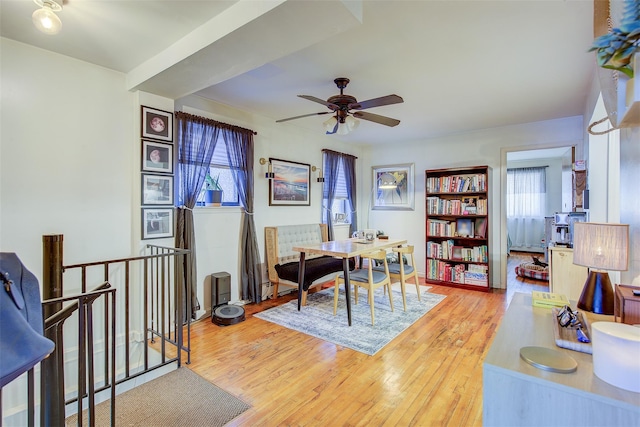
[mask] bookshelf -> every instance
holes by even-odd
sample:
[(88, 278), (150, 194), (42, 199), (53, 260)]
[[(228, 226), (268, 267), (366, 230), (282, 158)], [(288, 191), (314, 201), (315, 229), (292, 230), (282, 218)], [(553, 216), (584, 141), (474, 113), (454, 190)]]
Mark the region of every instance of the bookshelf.
[(489, 236), (490, 227), (489, 220), (489, 193), (490, 169), (486, 166), (425, 170), (426, 208), (426, 281), (428, 283), (486, 291), (490, 289)]

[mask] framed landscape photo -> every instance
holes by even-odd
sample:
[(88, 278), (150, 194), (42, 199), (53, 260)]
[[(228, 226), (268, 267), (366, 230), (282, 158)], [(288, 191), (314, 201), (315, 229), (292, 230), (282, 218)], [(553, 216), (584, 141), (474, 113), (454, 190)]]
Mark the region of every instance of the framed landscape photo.
[(142, 106), (142, 115), (141, 134), (143, 138), (147, 138), (160, 140), (168, 142), (172, 142), (173, 138), (173, 113), (144, 106)]
[(269, 180), (269, 206), (310, 206), (310, 165), (308, 164), (269, 158), (275, 178)]
[(371, 196), (371, 204), (373, 210), (414, 210), (414, 163), (383, 166), (376, 166), (372, 167), (372, 178), (373, 186)]
[(174, 236), (174, 211), (173, 207), (168, 207), (166, 208), (142, 208), (142, 239), (168, 238)]
[(168, 144), (157, 142), (142, 140), (142, 171), (158, 172), (163, 173), (173, 173), (173, 146)]
[(142, 205), (173, 205), (173, 176), (165, 175), (142, 174), (142, 183), (141, 187), (142, 201)]

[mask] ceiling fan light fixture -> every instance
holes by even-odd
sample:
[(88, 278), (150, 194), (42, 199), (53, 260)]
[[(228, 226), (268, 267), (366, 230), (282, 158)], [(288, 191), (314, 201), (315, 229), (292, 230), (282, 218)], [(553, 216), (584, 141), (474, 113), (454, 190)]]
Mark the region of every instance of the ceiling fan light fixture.
[(334, 115), (327, 120), (324, 123), (323, 121), (323, 125), (326, 131), (328, 132), (332, 132), (337, 122), (337, 119)]
[(345, 123), (339, 123), (338, 128), (336, 133), (339, 135), (347, 135), (350, 131), (350, 130), (347, 124)]
[(62, 5), (54, 0), (33, 0), (41, 8), (33, 12), (32, 19), (34, 26), (40, 31), (49, 35), (55, 35), (62, 29), (62, 22), (55, 12), (58, 12), (62, 10)]
[(349, 132), (354, 131), (359, 125), (359, 120), (358, 120), (351, 116), (347, 116), (346, 120), (345, 118), (345, 123), (348, 128)]

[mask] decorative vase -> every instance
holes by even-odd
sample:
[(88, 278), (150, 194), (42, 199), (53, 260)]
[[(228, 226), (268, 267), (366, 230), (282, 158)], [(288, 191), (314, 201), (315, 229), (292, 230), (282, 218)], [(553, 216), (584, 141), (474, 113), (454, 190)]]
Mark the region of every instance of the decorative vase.
[(219, 190), (206, 190), (205, 193), (205, 206), (221, 206), (222, 202), (222, 197), (223, 191)]

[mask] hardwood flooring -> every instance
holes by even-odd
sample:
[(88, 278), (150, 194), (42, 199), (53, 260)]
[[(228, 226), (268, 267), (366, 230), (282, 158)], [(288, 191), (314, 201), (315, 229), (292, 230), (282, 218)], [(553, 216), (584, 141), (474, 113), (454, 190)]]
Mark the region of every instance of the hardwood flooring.
[[(247, 321), (227, 327), (214, 326), (208, 318), (192, 325), (192, 352), (190, 369), (251, 405), (250, 409), (227, 425), (236, 426), (482, 426), (482, 363), (508, 304), (507, 291), (497, 290), (487, 293), (432, 285), (430, 292), (447, 295), (443, 301), (375, 355), (370, 356), (255, 318), (252, 314), (297, 297), (293, 294), (245, 307)], [(510, 278), (508, 286), (525, 291), (541, 284)]]

